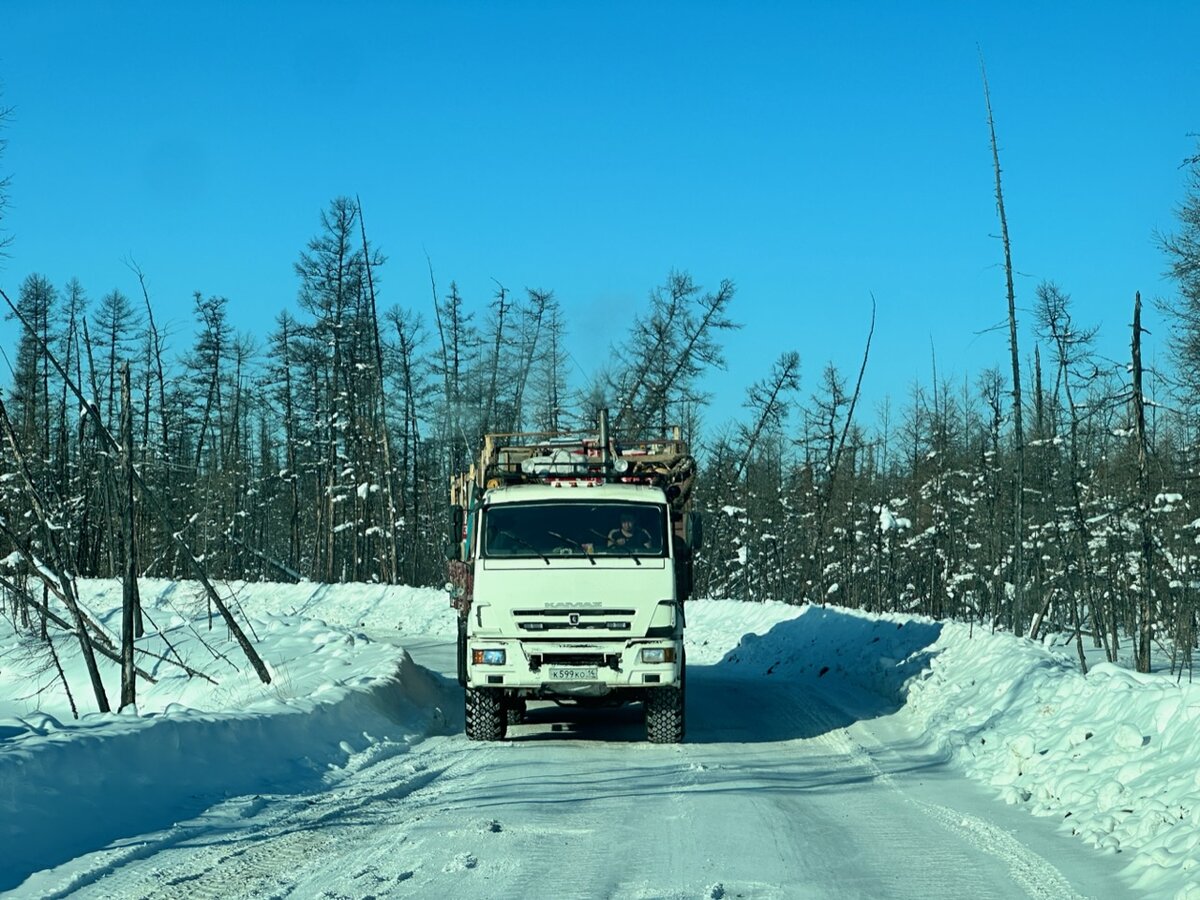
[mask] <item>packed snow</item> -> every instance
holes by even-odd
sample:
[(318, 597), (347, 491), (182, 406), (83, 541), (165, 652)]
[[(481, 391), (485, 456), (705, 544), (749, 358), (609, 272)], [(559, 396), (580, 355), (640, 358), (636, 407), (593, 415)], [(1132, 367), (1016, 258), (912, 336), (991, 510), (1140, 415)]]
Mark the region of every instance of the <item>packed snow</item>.
[[(143, 655), (138, 662), (156, 681), (138, 683), (137, 709), (102, 715), (95, 708), (79, 653), (65, 636), (55, 644), (81, 717), (75, 720), (55, 668), (38, 644), (0, 620), (0, 846), (0, 891), (21, 897), (64, 896), (83, 883), (79, 858), (125, 853), (148, 834), (234, 806), (249, 816), (269, 791), (325, 785), (375, 758), (406, 753), (456, 729), (452, 682), (415, 664), (403, 645), (453, 638), (455, 624), (443, 591), (372, 585), (226, 584), (273, 676), (269, 686), (260, 682), (217, 617), (210, 623), (205, 597), (194, 584), (146, 579), (140, 586), (148, 616), (146, 649), (208, 675), (191, 677), (176, 663)], [(734, 672), (806, 695), (836, 696), (845, 712), (865, 711), (886, 734), (924, 748), (932, 759), (989, 787), (996, 800), (1056, 821), (1059, 832), (1118, 862), (1124, 881), (1111, 894), (1200, 899), (1200, 688), (1167, 672), (1143, 675), (1102, 663), (1083, 676), (1061, 636), (1037, 643), (967, 625), (825, 607), (701, 600), (688, 604), (688, 664)], [(121, 585), (98, 580), (81, 584), (84, 606), (111, 631), (119, 629)], [(110, 701), (118, 698), (117, 666), (102, 661)], [(465, 850), (456, 873), (476, 867)], [(992, 828), (989, 843), (1007, 839)], [(708, 896), (725, 895), (718, 883)]]

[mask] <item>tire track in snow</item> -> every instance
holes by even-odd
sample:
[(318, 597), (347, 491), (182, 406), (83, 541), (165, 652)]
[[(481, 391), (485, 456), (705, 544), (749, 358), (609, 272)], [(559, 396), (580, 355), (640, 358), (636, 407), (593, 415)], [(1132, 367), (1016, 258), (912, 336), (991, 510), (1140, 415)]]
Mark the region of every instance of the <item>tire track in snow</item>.
[(439, 757), (414, 763), (398, 752), (380, 752), (375, 762), (348, 768), (336, 784), (318, 792), (301, 796), (239, 798), (214, 806), (200, 818), (155, 835), (136, 847), (100, 853), (89, 870), (75, 873), (44, 896), (48, 898), (176, 898), (180, 900), (270, 895), (280, 897), (291, 895), (305, 870), (323, 865), (340, 855), (344, 833), (359, 827), (347, 822), (357, 819), (388, 819), (396, 802), (434, 786), (450, 766), (438, 767)]
[[(821, 738), (869, 771), (875, 781), (893, 790), (931, 819), (975, 848), (1002, 861), (1010, 873), (1015, 884), (1034, 900), (1085, 900), (1055, 866), (1005, 830), (976, 817), (939, 804), (913, 797), (887, 772), (878, 764), (874, 755), (851, 736), (845, 728), (831, 727)], [(814, 713), (820, 719), (822, 713)]]

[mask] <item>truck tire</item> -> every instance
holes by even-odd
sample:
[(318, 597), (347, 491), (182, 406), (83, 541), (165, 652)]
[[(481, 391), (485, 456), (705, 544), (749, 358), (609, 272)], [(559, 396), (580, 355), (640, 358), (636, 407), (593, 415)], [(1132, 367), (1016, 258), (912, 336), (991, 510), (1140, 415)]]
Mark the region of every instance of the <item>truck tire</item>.
[(465, 688), (465, 732), (468, 739), (478, 741), (492, 741), (501, 740), (505, 737), (507, 721), (501, 692), (497, 689), (481, 688)]
[(685, 694), (684, 689), (682, 685), (678, 687), (670, 686), (646, 690), (645, 704), (647, 739), (652, 743), (681, 743), (684, 736), (684, 706)]
[(527, 708), (527, 701), (523, 698), (509, 698), (505, 704), (506, 721), (507, 725), (519, 725), (524, 721)]

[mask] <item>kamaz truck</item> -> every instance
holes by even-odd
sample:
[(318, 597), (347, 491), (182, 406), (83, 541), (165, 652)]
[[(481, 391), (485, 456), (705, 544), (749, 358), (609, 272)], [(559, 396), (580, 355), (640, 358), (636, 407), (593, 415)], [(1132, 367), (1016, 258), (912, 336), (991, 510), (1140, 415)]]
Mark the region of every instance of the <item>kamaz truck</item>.
[(614, 706), (643, 703), (648, 741), (659, 743), (681, 742), (685, 731), (684, 605), (692, 588), (692, 558), (701, 541), (700, 519), (689, 508), (697, 466), (676, 429), (666, 438), (620, 442), (608, 434), (607, 415), (601, 414), (598, 432), (586, 434), (489, 434), (484, 438), (478, 462), (451, 480), (450, 540), (448, 547), (451, 604), (458, 614), (458, 678), (465, 691), (465, 731), (468, 739), (484, 741), (504, 739), (508, 725), (521, 722), (530, 701), (546, 700), (582, 706)]

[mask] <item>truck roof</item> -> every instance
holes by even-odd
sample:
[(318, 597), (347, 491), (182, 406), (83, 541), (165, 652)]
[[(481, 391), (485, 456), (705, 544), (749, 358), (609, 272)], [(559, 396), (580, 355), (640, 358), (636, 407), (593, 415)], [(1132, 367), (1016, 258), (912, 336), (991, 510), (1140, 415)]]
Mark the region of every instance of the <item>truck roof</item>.
[(520, 484), (496, 487), (487, 491), (485, 501), (488, 505), (522, 502), (568, 501), (614, 501), (665, 504), (665, 494), (660, 487), (641, 484), (579, 482), (572, 480), (548, 483)]

